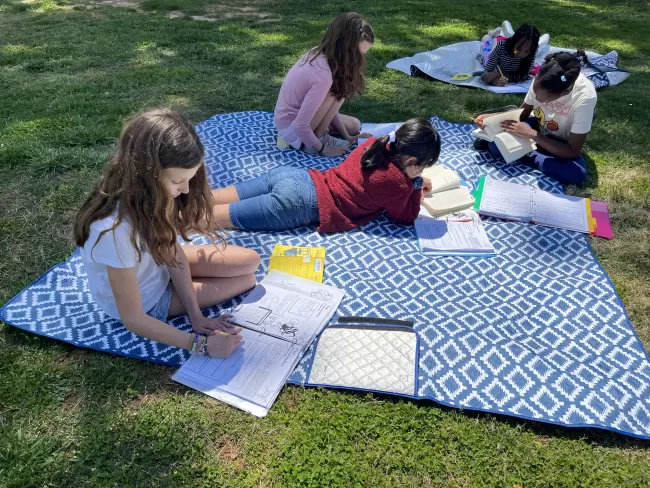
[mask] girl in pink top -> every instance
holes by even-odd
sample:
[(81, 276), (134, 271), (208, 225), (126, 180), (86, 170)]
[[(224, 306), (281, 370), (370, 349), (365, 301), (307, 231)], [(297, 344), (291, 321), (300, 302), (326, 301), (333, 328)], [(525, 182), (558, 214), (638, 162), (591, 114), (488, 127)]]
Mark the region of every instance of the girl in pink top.
[(346, 13), (336, 18), (330, 25), (320, 44), (304, 55), (289, 71), (282, 85), (274, 114), (274, 124), (278, 131), (278, 148), (285, 149), (291, 147), (332, 157), (346, 153), (350, 145), (355, 143), (360, 136), (361, 121), (353, 117), (339, 114), (339, 110), (344, 101), (362, 93), (365, 85), (364, 74), (365, 61), (364, 56), (374, 42), (374, 34), (371, 26), (357, 13)]

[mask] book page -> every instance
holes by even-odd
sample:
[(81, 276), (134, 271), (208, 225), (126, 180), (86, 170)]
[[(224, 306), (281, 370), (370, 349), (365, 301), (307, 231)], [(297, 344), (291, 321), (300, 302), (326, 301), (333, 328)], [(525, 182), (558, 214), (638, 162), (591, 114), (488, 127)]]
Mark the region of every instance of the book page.
[(536, 144), (529, 140), (525, 139), (506, 133), (501, 133), (495, 137), (494, 141), (505, 162), (510, 163), (515, 161), (530, 153), (536, 149)]
[(496, 180), (486, 177), (485, 181), (479, 212), (483, 214), (525, 221), (530, 221), (533, 215), (532, 200), (532, 188), (526, 185), (504, 182)]
[(432, 216), (439, 215), (470, 207), (474, 201), (468, 191), (463, 187), (451, 190), (425, 195), (422, 203)]
[(530, 141), (514, 135), (504, 132), (496, 135), (495, 138), (495, 142), (502, 153), (504, 152), (504, 149), (509, 152), (515, 151), (526, 145), (530, 146)]
[(481, 221), (461, 222), (450, 221), (431, 219), (417, 219), (415, 222), (415, 227), (421, 248), (423, 252), (439, 251), (454, 251), (472, 253), (494, 253), (494, 249), (489, 240)]
[(243, 337), (242, 342), (229, 359), (220, 359), (194, 354), (186, 361), (172, 378), (176, 381), (260, 417), (265, 415), (274, 402), (286, 380), (297, 364), (304, 351), (300, 346), (278, 339), (244, 329), (241, 333)]
[(507, 112), (501, 113), (485, 118), (483, 123), (485, 132), (490, 138), (494, 138), (498, 134), (503, 132), (503, 129), (501, 127), (501, 122), (508, 120), (520, 121), (520, 116), (524, 109), (517, 109)]
[(422, 176), (431, 179), (432, 189), (430, 193), (435, 193), (460, 187), (460, 176), (454, 171), (439, 164), (424, 169)]
[(589, 233), (589, 225), (586, 208), (586, 202), (584, 198), (553, 194), (539, 190), (533, 194), (534, 210), (533, 219), (535, 223), (572, 230), (585, 233)]
[(232, 312), (234, 316), (232, 322), (243, 327), (270, 335), (277, 338), (302, 345), (308, 345), (330, 320), (345, 294), (341, 290), (277, 271), (271, 271), (246, 297), (242, 303)]

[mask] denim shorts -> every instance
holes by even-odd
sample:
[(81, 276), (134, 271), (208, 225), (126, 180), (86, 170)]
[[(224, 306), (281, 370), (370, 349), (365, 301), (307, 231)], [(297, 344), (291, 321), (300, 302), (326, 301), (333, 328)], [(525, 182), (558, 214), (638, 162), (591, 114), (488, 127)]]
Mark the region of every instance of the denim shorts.
[(229, 214), (231, 222), (236, 228), (250, 230), (285, 230), (307, 225), (319, 223), (319, 217), (316, 190), (312, 178), (306, 170), (281, 166), (261, 176), (240, 183), (234, 186), (241, 201), (229, 204)]
[(166, 322), (168, 317), (169, 308), (170, 308), (172, 294), (171, 287), (171, 282), (167, 287), (158, 301), (146, 314), (150, 316), (161, 321)]

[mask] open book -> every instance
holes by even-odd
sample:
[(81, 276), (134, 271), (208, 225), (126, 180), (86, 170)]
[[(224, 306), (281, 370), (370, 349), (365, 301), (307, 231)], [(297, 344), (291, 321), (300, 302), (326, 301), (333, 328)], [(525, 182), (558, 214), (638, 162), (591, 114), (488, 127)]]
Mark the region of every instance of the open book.
[(461, 185), (461, 181), (459, 176), (456, 172), (441, 165), (435, 165), (425, 169), (422, 176), (431, 180), (432, 186), (431, 192), (425, 195), (421, 203), (427, 210), (431, 216), (438, 216), (470, 208), (475, 202), (467, 188)]
[(522, 157), (537, 149), (537, 145), (530, 139), (527, 139), (504, 132), (501, 126), (502, 122), (508, 120), (519, 121), (523, 109), (518, 109), (494, 115), (485, 118), (483, 123), (484, 129), (479, 128), (473, 131), (472, 135), (478, 138), (495, 143), (505, 161), (509, 163), (521, 158)]
[(229, 359), (219, 359), (193, 354), (174, 375), (174, 380), (259, 417), (265, 416), (277, 397), (286, 380), (315, 338), (331, 320), (344, 295), (341, 290), (277, 271), (271, 271), (246, 297), (233, 313), (233, 323), (244, 328), (241, 333), (244, 340)]
[(550, 193), (530, 186), (500, 181), (488, 178), (480, 177), (475, 195), (476, 200), (474, 209), (481, 214), (494, 217), (533, 223), (585, 233), (594, 233), (596, 226), (596, 220), (592, 215), (590, 199)]

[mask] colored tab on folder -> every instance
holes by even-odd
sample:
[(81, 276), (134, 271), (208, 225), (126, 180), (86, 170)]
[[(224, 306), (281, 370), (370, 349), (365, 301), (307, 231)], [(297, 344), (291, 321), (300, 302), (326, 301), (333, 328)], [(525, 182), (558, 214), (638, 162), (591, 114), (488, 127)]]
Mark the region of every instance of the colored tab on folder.
[(597, 227), (597, 223), (596, 219), (592, 216), (591, 199), (587, 198), (585, 200), (586, 215), (588, 224), (588, 229), (590, 234), (594, 234)]
[(477, 187), (473, 194), (474, 200), (475, 200), (473, 209), (478, 212), (480, 210), (483, 194), (485, 183), (485, 177), (483, 176), (478, 179)]
[(592, 216), (596, 221), (596, 227), (593, 235), (609, 239), (614, 238), (613, 234), (607, 205), (605, 202), (595, 201), (590, 202)]

